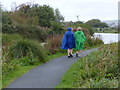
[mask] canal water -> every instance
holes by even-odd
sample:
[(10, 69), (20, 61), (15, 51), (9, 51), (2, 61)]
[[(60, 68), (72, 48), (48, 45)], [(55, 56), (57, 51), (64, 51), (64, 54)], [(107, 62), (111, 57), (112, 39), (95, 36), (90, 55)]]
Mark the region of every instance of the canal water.
[(120, 41), (120, 34), (116, 33), (94, 33), (94, 37), (98, 37), (102, 39), (105, 45), (106, 44), (110, 44), (111, 43)]

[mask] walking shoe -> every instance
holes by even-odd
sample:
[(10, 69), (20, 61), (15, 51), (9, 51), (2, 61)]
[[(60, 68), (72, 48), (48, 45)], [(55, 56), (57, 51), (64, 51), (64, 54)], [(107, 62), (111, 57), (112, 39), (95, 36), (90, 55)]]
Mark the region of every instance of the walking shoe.
[(70, 56), (67, 57), (70, 58)]
[(74, 57), (72, 56), (74, 55), (70, 54), (71, 57)]
[(76, 53), (76, 57), (78, 57), (78, 53)]

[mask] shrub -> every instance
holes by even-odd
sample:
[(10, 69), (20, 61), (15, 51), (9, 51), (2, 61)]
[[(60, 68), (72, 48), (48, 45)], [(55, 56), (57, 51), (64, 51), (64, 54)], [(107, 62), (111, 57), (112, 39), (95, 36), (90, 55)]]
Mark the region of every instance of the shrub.
[(2, 23), (7, 24), (12, 24), (11, 18), (10, 17), (8, 13), (7, 12), (3, 12), (2, 15)]
[(92, 37), (88, 35), (86, 37), (85, 47), (91, 47), (96, 45), (100, 45), (104, 44), (104, 43), (100, 37), (95, 37), (97, 38), (93, 37)]
[(3, 24), (2, 31), (3, 33), (12, 34), (20, 34), (21, 35), (25, 38), (34, 39), (41, 41), (45, 41), (47, 39), (48, 33), (50, 30), (49, 28), (44, 28), (35, 26), (25, 25), (18, 25), (14, 26), (16, 25), (11, 25)]
[(24, 65), (24, 66), (28, 65), (32, 65), (37, 63), (40, 62), (45, 62), (46, 51), (37, 41), (33, 41), (28, 39), (22, 39), (24, 38), (19, 35), (13, 34), (2, 34), (2, 43), (3, 41), (2, 45), (3, 43), (2, 50), (2, 71), (3, 75), (7, 74), (8, 73), (12, 70), (14, 70), (18, 67), (20, 66), (18, 65)]
[[(27, 14), (24, 14), (20, 11), (16, 11), (14, 12), (9, 12), (10, 16), (11, 19), (13, 24), (15, 25), (19, 24), (22, 25), (26, 25), (30, 23), (28, 22), (29, 20), (30, 19), (32, 18), (28, 18), (26, 15)], [(31, 24), (32, 26), (32, 23)]]
[(13, 44), (11, 43), (16, 43), (14, 42), (23, 38), (23, 37), (17, 34), (11, 34), (13, 35), (9, 34), (2, 34), (2, 45), (3, 47), (7, 45), (7, 46)]
[(4, 60), (8, 61), (12, 59), (12, 57), (9, 51), (10, 44), (11, 46), (13, 43), (17, 43), (15, 42), (21, 39), (23, 39), (20, 35), (14, 34), (10, 35), (12, 34), (2, 34), (2, 56), (3, 60)]
[[(83, 23), (84, 24), (82, 24), (76, 23), (78, 24), (69, 25), (67, 26), (74, 28), (82, 27), (84, 34), (87, 35), (93, 36), (94, 32), (91, 26), (88, 25)], [(84, 29), (86, 29), (85, 31), (84, 33)], [(87, 29), (87, 34), (86, 32)]]
[(63, 35), (50, 35), (47, 40), (46, 42), (47, 42), (45, 45), (45, 46), (49, 51), (50, 53), (55, 54), (58, 50), (59, 52), (61, 44), (62, 36)]
[(30, 58), (36, 58), (41, 62), (45, 62), (45, 50), (43, 50), (43, 48), (37, 41), (33, 41), (26, 39), (22, 39), (24, 40), (20, 40), (10, 46), (10, 49), (9, 49), (14, 59), (15, 58), (20, 58), (28, 56)]
[(85, 28), (82, 28), (82, 30), (85, 36), (89, 36), (87, 35), (91, 36), (89, 29)]
[(52, 25), (52, 32), (56, 34), (61, 34), (64, 30), (64, 29), (61, 23), (55, 22), (53, 22)]
[(15, 29), (13, 25), (3, 24), (2, 25), (2, 33), (4, 33), (11, 34), (15, 32), (15, 30), (13, 29)]

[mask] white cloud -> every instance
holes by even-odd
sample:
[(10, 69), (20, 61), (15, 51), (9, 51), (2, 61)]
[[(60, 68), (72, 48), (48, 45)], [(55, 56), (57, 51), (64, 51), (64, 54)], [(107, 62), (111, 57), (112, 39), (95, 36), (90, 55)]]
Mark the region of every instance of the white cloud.
[(58, 8), (63, 16), (64, 16), (66, 21), (75, 21), (77, 20), (76, 15), (80, 15), (79, 18), (80, 20), (84, 21), (94, 18), (98, 18), (103, 20), (112, 19), (117, 19), (118, 15), (118, 1), (120, 0), (58, 0), (60, 1), (56, 0), (3, 0), (5, 1), (0, 1), (4, 6), (5, 7), (10, 10), (11, 9), (10, 5), (11, 7), (12, 2), (16, 2), (17, 6), (18, 5), (22, 3), (30, 2), (35, 3), (42, 5), (45, 4), (49, 5), (55, 9), (56, 8)]

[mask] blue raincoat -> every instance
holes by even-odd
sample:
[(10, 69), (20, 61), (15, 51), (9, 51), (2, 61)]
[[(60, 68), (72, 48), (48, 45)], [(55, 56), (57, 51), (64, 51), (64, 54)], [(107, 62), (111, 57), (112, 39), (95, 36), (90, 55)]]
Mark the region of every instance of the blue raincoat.
[(75, 44), (74, 33), (72, 32), (70, 27), (68, 27), (68, 31), (67, 32), (66, 31), (62, 40), (62, 44), (61, 48), (64, 49), (70, 49), (75, 48)]

